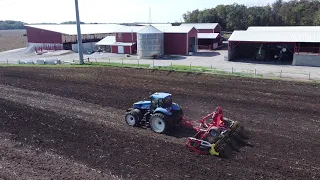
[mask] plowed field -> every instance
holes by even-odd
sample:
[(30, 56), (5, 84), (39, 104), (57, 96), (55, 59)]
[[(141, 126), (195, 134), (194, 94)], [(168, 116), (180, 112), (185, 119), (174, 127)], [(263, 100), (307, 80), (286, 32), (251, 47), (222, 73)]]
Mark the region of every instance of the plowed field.
[[(305, 179), (320, 179), (320, 85), (317, 84), (217, 76), (159, 71), (131, 69), (103, 68), (43, 68), (8, 67), (0, 69), (0, 179), (149, 179)], [(172, 92), (175, 101), (183, 107), (187, 118), (197, 119), (211, 112), (218, 106), (222, 107), (227, 117), (241, 121), (251, 134), (250, 142), (255, 146), (242, 148), (240, 153), (236, 153), (229, 159), (222, 159), (212, 156), (200, 156), (188, 151), (184, 146), (187, 137), (194, 135), (186, 132), (178, 132), (171, 135), (158, 135), (147, 129), (129, 128), (124, 121), (124, 112), (136, 101), (147, 98), (149, 94), (158, 91)]]

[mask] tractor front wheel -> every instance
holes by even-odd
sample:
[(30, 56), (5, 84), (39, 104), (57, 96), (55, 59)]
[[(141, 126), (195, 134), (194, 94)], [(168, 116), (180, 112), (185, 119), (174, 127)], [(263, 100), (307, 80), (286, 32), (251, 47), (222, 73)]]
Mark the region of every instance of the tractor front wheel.
[(140, 114), (141, 114), (140, 110), (136, 109), (134, 109), (126, 113), (125, 119), (127, 124), (130, 126), (138, 126), (140, 122)]
[(168, 128), (169, 123), (168, 125), (167, 120), (167, 119), (165, 115), (161, 113), (155, 113), (155, 115), (154, 113), (150, 119), (149, 124), (151, 128), (154, 132), (159, 133), (161, 134), (166, 132)]

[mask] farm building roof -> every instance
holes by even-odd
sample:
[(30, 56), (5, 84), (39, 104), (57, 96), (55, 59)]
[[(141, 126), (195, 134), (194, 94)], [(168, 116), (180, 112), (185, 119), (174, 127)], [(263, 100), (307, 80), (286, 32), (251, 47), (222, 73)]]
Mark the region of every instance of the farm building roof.
[(188, 33), (192, 30), (193, 26), (189, 26), (191, 27), (187, 26), (186, 27), (182, 26), (184, 27), (180, 26), (157, 26), (156, 28), (163, 32), (164, 33)]
[[(122, 27), (122, 25), (114, 24), (81, 24), (81, 34), (99, 34), (110, 33), (114, 33), (116, 29)], [(56, 32), (63, 34), (72, 35), (77, 35), (77, 28), (76, 24), (60, 24), (56, 25), (26, 25), (24, 26), (40, 29)]]
[(118, 28), (114, 31), (116, 32), (123, 33), (129, 33), (133, 32), (135, 33), (139, 31), (140, 31), (146, 27), (144, 26), (123, 26)]
[(219, 33), (198, 33), (198, 39), (216, 39), (219, 35)]
[(320, 26), (252, 26), (248, 28), (247, 31), (283, 31), (290, 32), (303, 31), (307, 32), (312, 31), (320, 31)]
[(298, 31), (294, 32), (278, 31), (234, 31), (231, 36), (230, 35), (229, 41), (235, 41), (256, 42), (320, 42), (320, 31), (311, 31), (307, 33), (302, 31), (298, 32)]
[(137, 33), (142, 34), (149, 34), (162, 33), (160, 34), (164, 33), (158, 29), (157, 28), (152, 26), (153, 25), (148, 25), (150, 26), (143, 26), (144, 28), (140, 31)]
[(196, 28), (197, 29), (214, 29), (220, 24), (216, 23), (184, 23), (179, 26), (191, 26)]
[(120, 46), (131, 46), (137, 43), (132, 42), (134, 43), (128, 42), (116, 42), (112, 44), (109, 45)]
[(108, 45), (112, 44), (116, 42), (116, 37), (114, 36), (108, 36), (96, 43), (96, 45)]
[(131, 46), (135, 44), (136, 43), (126, 42), (116, 42), (116, 40), (115, 36), (108, 36), (106, 37), (95, 44), (96, 45), (115, 46)]
[(172, 26), (172, 24), (170, 23), (162, 23), (164, 24), (158, 23), (149, 23), (151, 24), (145, 23), (141, 23), (143, 24), (136, 24), (139, 25), (146, 26), (151, 25), (155, 27), (160, 26)]

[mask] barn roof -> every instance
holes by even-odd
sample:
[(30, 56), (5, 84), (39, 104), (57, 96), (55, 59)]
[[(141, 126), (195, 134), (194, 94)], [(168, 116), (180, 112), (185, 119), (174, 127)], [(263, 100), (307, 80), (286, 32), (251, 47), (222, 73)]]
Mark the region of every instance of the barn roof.
[(196, 28), (197, 29), (214, 29), (220, 24), (216, 23), (184, 23), (179, 26), (191, 26)]
[[(122, 25), (114, 24), (81, 24), (81, 34), (99, 34), (110, 33), (114, 33), (116, 29), (122, 27)], [(63, 34), (72, 35), (77, 35), (77, 28), (76, 24), (59, 24), (55, 25), (26, 25), (24, 26), (45, 30), (56, 32)]]
[(252, 26), (248, 28), (247, 31), (283, 31), (290, 32), (303, 31), (307, 32), (312, 31), (320, 31), (320, 26)]
[(143, 26), (145, 27), (140, 31), (137, 33), (142, 34), (163, 34), (163, 32), (156, 28), (151, 25), (147, 26)]
[(306, 33), (307, 32), (301, 31), (290, 32), (284, 31), (234, 31), (230, 37), (228, 41), (236, 41), (257, 42), (302, 42), (319, 43), (320, 41), (320, 31), (310, 31)]
[(219, 33), (198, 33), (198, 39), (216, 39), (219, 35)]
[(135, 33), (139, 31), (140, 31), (146, 27), (144, 26), (123, 26), (118, 28), (114, 31), (121, 33), (129, 33), (133, 32)]
[(164, 33), (189, 33), (193, 28), (193, 26), (188, 27), (190, 26), (157, 26), (156, 28), (163, 32)]
[(136, 24), (139, 25), (146, 26), (151, 25), (155, 27), (160, 26), (172, 26), (172, 24), (170, 23), (149, 23), (151, 24), (145, 23), (141, 23), (143, 24)]
[(116, 37), (114, 36), (108, 36), (96, 43), (96, 45), (108, 45), (112, 44), (116, 42)]

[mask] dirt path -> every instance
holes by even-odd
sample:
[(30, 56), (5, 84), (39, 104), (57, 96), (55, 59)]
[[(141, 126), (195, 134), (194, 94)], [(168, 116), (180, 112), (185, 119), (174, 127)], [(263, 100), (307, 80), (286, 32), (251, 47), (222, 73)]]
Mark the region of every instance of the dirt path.
[[(204, 179), (209, 177), (239, 179), (319, 179), (320, 160), (316, 158), (319, 154), (317, 150), (320, 146), (319, 134), (320, 100), (319, 85), (231, 78), (211, 77), (206, 75), (154, 72), (142, 70), (122, 69), (96, 69), (90, 68), (74, 69), (1, 68), (0, 87), (2, 118), (1, 132), (11, 134), (14, 141), (36, 148), (40, 148), (40, 152), (48, 151), (55, 155), (64, 156), (66, 161), (77, 162), (96, 170), (117, 175), (130, 179), (190, 179), (195, 178)], [(196, 155), (187, 151), (183, 146), (185, 138), (156, 135), (147, 130), (128, 128), (123, 121), (123, 111), (134, 102), (155, 91), (167, 91), (173, 93), (176, 101), (184, 107), (188, 117), (197, 118), (211, 112), (218, 104), (224, 108), (227, 116), (245, 123), (246, 128), (250, 130), (255, 148), (246, 148), (229, 160), (224, 160), (214, 157), (205, 157)], [(15, 112), (8, 115), (4, 112)]]

